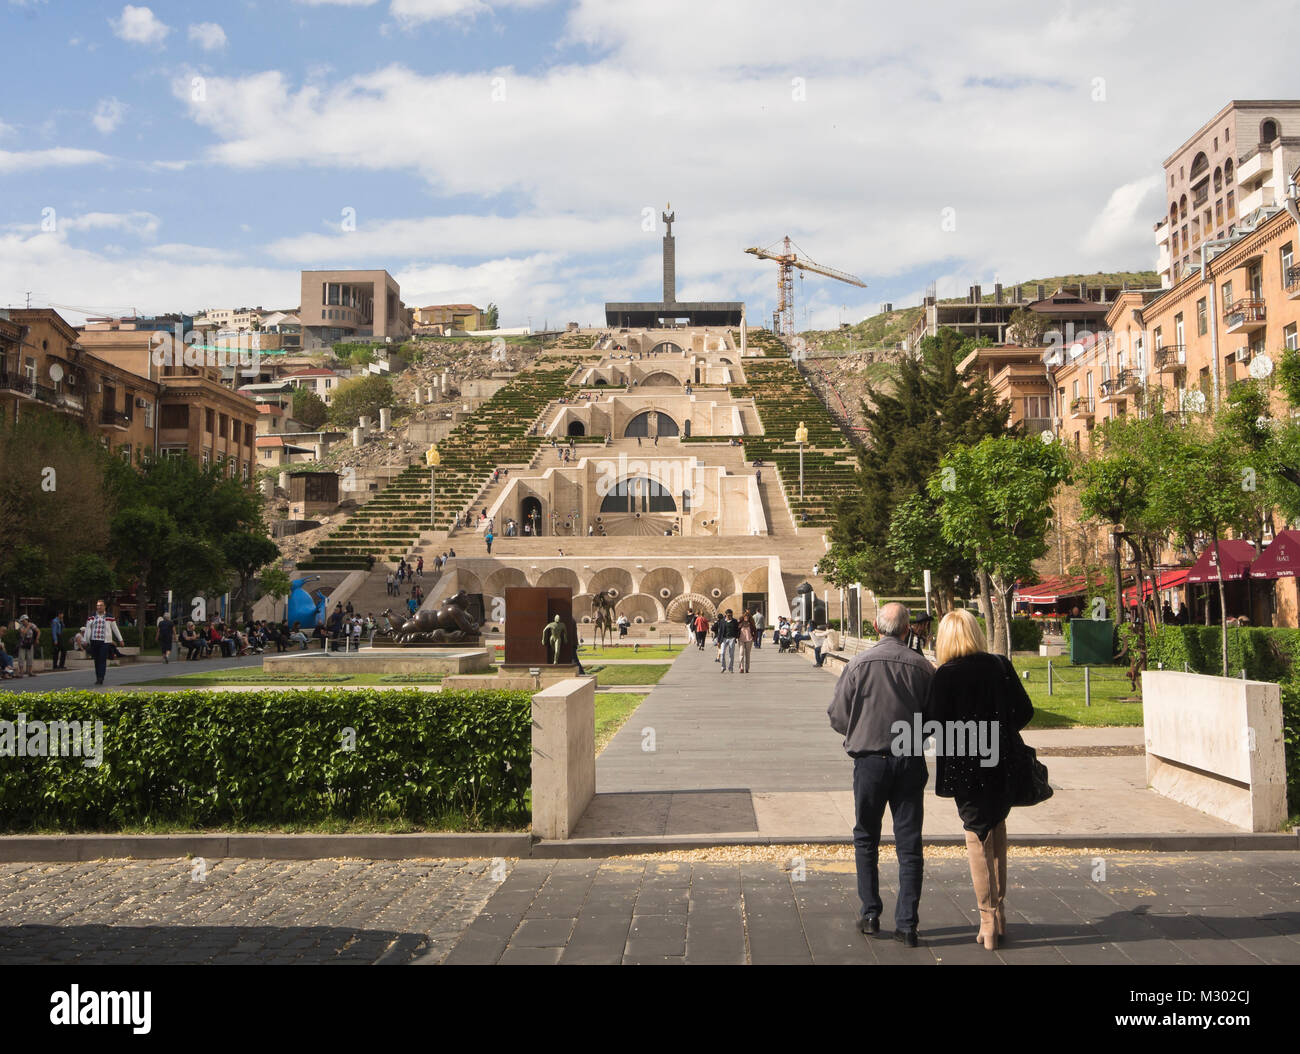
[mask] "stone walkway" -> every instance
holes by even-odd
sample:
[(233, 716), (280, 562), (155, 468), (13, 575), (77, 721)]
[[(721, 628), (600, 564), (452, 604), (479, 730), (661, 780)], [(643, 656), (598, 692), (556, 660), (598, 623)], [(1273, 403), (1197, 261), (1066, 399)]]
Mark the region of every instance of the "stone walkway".
[[(597, 796), (574, 830), (575, 838), (717, 835), (800, 838), (850, 837), (854, 822), (850, 762), (826, 715), (836, 678), (801, 658), (768, 646), (753, 652), (753, 673), (720, 674), (713, 647), (701, 651), (687, 649), (601, 753), (597, 765)], [(1079, 728), (1030, 731), (1025, 740), (1042, 752), (1056, 794), (1035, 808), (1014, 810), (1008, 826), (1012, 834), (1205, 834), (1237, 832), (1229, 824), (1147, 790), (1140, 728)], [(933, 795), (933, 764), (927, 789), (924, 829), (926, 836), (959, 836), (962, 832), (953, 802)], [(1060, 756), (1051, 752), (1097, 746), (1115, 748), (1104, 756)], [(893, 831), (887, 814), (884, 832)]]
[(232, 859), (213, 861), (195, 882), (196, 864), (185, 860), (0, 865), (0, 964), (369, 963), (570, 963), (1113, 964), (1300, 964), (1300, 852), (1257, 852), (1243, 854), (1012, 855), (1009, 866), (1008, 943), (993, 954), (974, 944), (977, 914), (964, 855), (928, 856), (920, 917), (921, 947), (908, 950), (890, 939), (897, 873), (890, 853), (882, 856), (883, 939), (857, 934), (854, 869), (849, 861), (716, 863), (639, 859), (532, 861), (451, 860), (278, 862)]

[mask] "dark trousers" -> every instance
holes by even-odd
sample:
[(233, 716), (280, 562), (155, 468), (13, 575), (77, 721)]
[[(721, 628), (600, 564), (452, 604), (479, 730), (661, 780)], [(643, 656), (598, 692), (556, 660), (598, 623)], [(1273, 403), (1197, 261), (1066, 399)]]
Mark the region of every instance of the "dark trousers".
[(52, 658), (52, 665), (54, 669), (61, 669), (66, 668), (67, 649), (63, 645), (61, 641), (56, 640), (53, 645)]
[(90, 642), (90, 649), (94, 664), (96, 683), (102, 683), (105, 677), (110, 646), (108, 642)]
[(899, 888), (895, 914), (895, 927), (901, 931), (917, 927), (919, 901), (922, 889), (923, 864), (922, 845), (923, 795), (928, 778), (928, 771), (924, 758), (871, 755), (854, 759), (853, 785), (856, 821), (854, 836), (858, 889), (862, 916), (878, 917), (883, 909), (879, 891), (878, 854), (881, 827), (885, 806), (889, 806), (893, 821), (896, 853), (899, 867)]

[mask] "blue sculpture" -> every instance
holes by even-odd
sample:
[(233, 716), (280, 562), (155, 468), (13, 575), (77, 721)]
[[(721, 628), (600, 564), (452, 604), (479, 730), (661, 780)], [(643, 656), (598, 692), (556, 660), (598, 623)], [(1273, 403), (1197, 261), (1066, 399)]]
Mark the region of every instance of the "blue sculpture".
[(326, 619), (327, 597), (318, 591), (314, 596), (304, 588), (305, 584), (320, 579), (320, 575), (292, 580), (293, 589), (288, 600), (288, 622), (291, 628), (296, 621), (304, 629), (311, 629), (324, 624)]

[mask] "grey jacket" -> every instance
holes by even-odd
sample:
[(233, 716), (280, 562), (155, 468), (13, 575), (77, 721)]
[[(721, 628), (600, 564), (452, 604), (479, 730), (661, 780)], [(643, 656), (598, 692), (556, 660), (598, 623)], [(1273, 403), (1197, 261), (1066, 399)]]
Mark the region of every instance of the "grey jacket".
[(895, 722), (902, 721), (911, 726), (915, 714), (920, 713), (924, 722), (924, 706), (934, 669), (930, 662), (894, 637), (883, 637), (876, 645), (854, 657), (848, 664), (839, 678), (828, 712), (832, 729), (844, 735), (844, 748), (850, 756), (888, 751), (897, 734), (891, 730)]

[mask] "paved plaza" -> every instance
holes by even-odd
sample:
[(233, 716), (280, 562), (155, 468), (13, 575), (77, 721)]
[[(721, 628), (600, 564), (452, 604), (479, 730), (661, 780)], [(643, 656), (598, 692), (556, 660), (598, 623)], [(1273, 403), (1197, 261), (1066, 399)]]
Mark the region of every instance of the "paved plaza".
[(1300, 954), (1300, 853), (1260, 852), (1238, 854), (1013, 854), (1009, 863), (1008, 943), (993, 954), (974, 944), (977, 916), (964, 853), (928, 857), (921, 911), (921, 947), (909, 950), (889, 939), (897, 875), (890, 853), (882, 860), (883, 937), (868, 938), (855, 932), (855, 878), (850, 860), (711, 862), (643, 859), (512, 861), (452, 860), (291, 862), (230, 859), (211, 861), (199, 882), (192, 860), (0, 865), (0, 964), (376, 963), (391, 964), (557, 963), (1100, 964), (1298, 964)]
[[(849, 838), (854, 824), (851, 764), (825, 714), (836, 683), (834, 675), (793, 654), (780, 654), (770, 645), (754, 651), (751, 674), (720, 674), (713, 647), (686, 649), (597, 759), (597, 796), (573, 832), (576, 838), (645, 837), (707, 835), (771, 838)], [(1007, 826), (1011, 835), (1239, 834), (1230, 824), (1147, 790), (1142, 728), (1082, 728), (1026, 731), (1025, 738), (1049, 768), (1054, 798), (1033, 808), (1014, 810)], [(954, 802), (934, 796), (932, 763), (923, 829), (926, 836), (962, 836)], [(891, 818), (886, 814), (884, 834), (892, 833)]]

